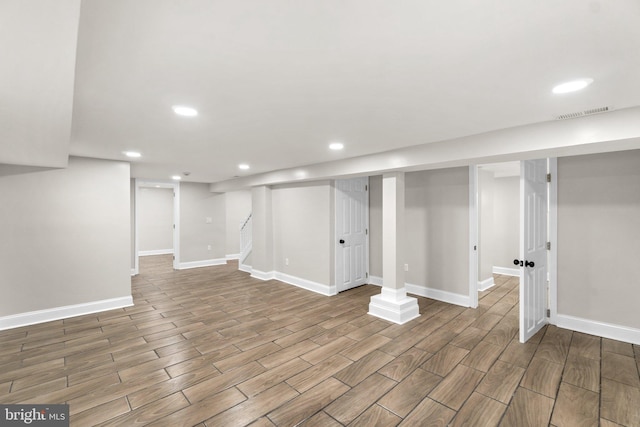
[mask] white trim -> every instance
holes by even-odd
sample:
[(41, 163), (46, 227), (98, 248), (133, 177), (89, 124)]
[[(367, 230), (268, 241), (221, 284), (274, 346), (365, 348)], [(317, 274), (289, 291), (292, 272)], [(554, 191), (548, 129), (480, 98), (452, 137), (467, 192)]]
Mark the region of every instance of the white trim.
[(250, 272), (251, 273), (251, 277), (265, 281), (274, 279), (275, 277), (275, 271), (265, 272), (258, 270), (252, 268)]
[(238, 253), (234, 253), (236, 254), (226, 254), (225, 256), (226, 260), (239, 260), (240, 254)]
[(551, 248), (548, 254), (549, 293), (549, 307), (550, 314), (549, 323), (553, 324), (557, 324), (557, 268), (558, 264), (557, 260), (558, 230), (558, 178), (557, 158), (549, 158), (548, 163), (549, 172), (551, 175), (551, 181), (549, 185), (549, 227), (548, 231)]
[(220, 259), (215, 259), (196, 261), (180, 263), (179, 264), (177, 269), (180, 270), (196, 268), (202, 267), (206, 267), (226, 264), (226, 259), (222, 258), (218, 258)]
[(3, 330), (25, 326), (83, 315), (126, 307), (133, 306), (133, 301), (132, 296), (127, 296), (116, 298), (103, 300), (80, 304), (65, 306), (42, 310), (28, 312), (2, 317), (0, 317), (0, 330)]
[(383, 286), (383, 278), (378, 276), (371, 276), (370, 274), (369, 278), (368, 283), (369, 284), (377, 286)]
[(476, 308), (478, 305), (478, 283), (477, 279), (478, 275), (478, 236), (479, 232), (478, 203), (478, 165), (470, 165), (469, 168), (469, 255), (469, 291), (468, 302), (465, 306)]
[(480, 291), (484, 291), (494, 286), (495, 285), (493, 276), (488, 278), (482, 281), (478, 281), (478, 290)]
[(138, 274), (138, 273), (137, 269), (133, 268), (131, 268), (131, 276), (134, 276)]
[(403, 324), (420, 316), (418, 303), (416, 298), (406, 296), (407, 292), (405, 288), (395, 289), (387, 288), (383, 287), (381, 294), (372, 296), (370, 301), (368, 314), (398, 324)]
[(252, 273), (252, 269), (251, 265), (239, 263), (238, 269), (241, 271), (246, 272), (251, 274)]
[(513, 268), (501, 267), (493, 266), (492, 269), (492, 274), (496, 274), (519, 277), (520, 275), (520, 269), (518, 268)]
[(567, 315), (558, 314), (556, 317), (557, 326), (563, 328), (598, 336), (639, 345), (640, 345), (640, 329), (591, 320)]
[(160, 255), (173, 254), (174, 252), (172, 248), (168, 248), (170, 249), (162, 249), (154, 250), (140, 251), (138, 252), (138, 256), (149, 256)]
[[(405, 285), (408, 293), (433, 299), (448, 303), (465, 307), (470, 307), (471, 300), (468, 295), (452, 293), (447, 291), (429, 288), (407, 283)], [(474, 283), (478, 284), (475, 280)]]
[(315, 282), (305, 279), (279, 272), (276, 271), (273, 278), (279, 281), (292, 285), (327, 296), (337, 295), (337, 287)]

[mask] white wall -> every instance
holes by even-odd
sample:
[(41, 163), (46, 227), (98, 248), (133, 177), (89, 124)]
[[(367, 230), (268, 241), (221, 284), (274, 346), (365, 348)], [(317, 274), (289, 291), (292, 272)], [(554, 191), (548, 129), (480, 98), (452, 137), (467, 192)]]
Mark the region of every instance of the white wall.
[[(279, 272), (325, 285), (333, 284), (332, 271), (332, 259), (333, 249), (331, 243), (333, 239), (331, 235), (333, 216), (333, 193), (331, 183), (327, 181), (277, 186), (272, 188), (273, 224), (273, 243), (274, 269)], [(288, 257), (289, 263), (284, 262)]]
[(246, 219), (251, 210), (251, 192), (247, 190), (236, 191), (225, 193), (226, 225), (226, 255), (235, 255), (239, 254), (240, 250), (239, 242), (240, 238), (240, 223)]
[(513, 260), (519, 257), (519, 238), (520, 180), (520, 176), (512, 176), (510, 177), (502, 177), (494, 179), (494, 202), (493, 251), (492, 255), (493, 259), (493, 266), (512, 269), (516, 268), (513, 263)]
[(139, 200), (138, 203), (138, 222), (139, 250), (141, 253), (163, 251), (168, 254), (173, 252), (173, 209), (174, 197), (172, 188), (140, 187), (138, 193)]
[(640, 329), (640, 317), (637, 312), (640, 299), (640, 276), (637, 271), (640, 258), (640, 150), (622, 152), (558, 158), (558, 315), (565, 315)]
[[(221, 260), (225, 258), (226, 235), (225, 202), (224, 194), (210, 193), (208, 184), (182, 182), (180, 186), (180, 239), (179, 258), (180, 264), (209, 261), (210, 260)], [(211, 223), (207, 223), (207, 218), (211, 218)], [(207, 246), (211, 246), (210, 251)]]
[(130, 233), (130, 192), (129, 163), (108, 161), (71, 157), (68, 168), (19, 174), (14, 167), (12, 175), (4, 174), (4, 166), (0, 166), (0, 193), (3, 199), (0, 205), (0, 222), (4, 225), (0, 246), (0, 317), (40, 310), (131, 296), (130, 269), (131, 258)]

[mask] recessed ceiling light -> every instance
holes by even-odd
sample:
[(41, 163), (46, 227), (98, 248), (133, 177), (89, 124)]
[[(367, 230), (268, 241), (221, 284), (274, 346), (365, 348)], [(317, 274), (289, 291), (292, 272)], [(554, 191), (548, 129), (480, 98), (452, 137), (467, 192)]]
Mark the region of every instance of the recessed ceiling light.
[(344, 148), (344, 144), (343, 144), (339, 142), (334, 142), (330, 144), (329, 147), (331, 150), (335, 150), (336, 151), (341, 150)]
[(585, 78), (566, 82), (558, 85), (553, 88), (552, 91), (555, 94), (562, 94), (577, 91), (585, 88), (590, 85), (594, 80), (590, 78)]
[(189, 117), (193, 117), (198, 115), (198, 111), (195, 109), (191, 107), (180, 105), (173, 105), (173, 110), (177, 115)]
[(171, 179), (176, 180), (181, 180), (181, 177), (177, 175), (175, 175), (171, 177), (173, 178)]
[(123, 152), (127, 157), (134, 158), (139, 158), (141, 157), (141, 153), (132, 151), (127, 151)]
[(246, 164), (242, 163), (244, 164), (240, 164), (239, 163), (238, 168), (242, 170), (246, 170), (250, 169), (250, 166), (247, 164)]

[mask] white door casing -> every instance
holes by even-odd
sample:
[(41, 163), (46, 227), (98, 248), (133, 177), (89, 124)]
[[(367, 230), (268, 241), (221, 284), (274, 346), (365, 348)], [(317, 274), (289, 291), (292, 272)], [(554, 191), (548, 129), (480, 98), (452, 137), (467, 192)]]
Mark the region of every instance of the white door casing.
[(547, 321), (546, 315), (547, 301), (546, 294), (547, 272), (547, 206), (548, 202), (547, 165), (547, 159), (521, 161), (520, 218), (520, 302), (520, 342), (524, 343), (545, 325)]
[(335, 210), (335, 251), (336, 255), (335, 266), (335, 281), (338, 293), (367, 283), (368, 279), (368, 215), (369, 200), (368, 193), (368, 177), (362, 177), (335, 181), (335, 193), (336, 197)]

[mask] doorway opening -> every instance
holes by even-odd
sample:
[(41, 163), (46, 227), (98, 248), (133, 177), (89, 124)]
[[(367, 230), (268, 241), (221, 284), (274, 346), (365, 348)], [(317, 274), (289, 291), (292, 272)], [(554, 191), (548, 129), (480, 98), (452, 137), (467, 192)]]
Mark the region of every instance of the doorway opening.
[[(556, 277), (555, 248), (557, 220), (555, 171), (557, 163), (556, 158), (470, 166), (470, 267), (469, 284), (472, 307), (478, 307), (479, 295), (483, 300), (489, 293), (490, 300), (510, 294), (518, 293), (520, 341), (524, 342), (547, 323), (555, 323), (556, 305)], [(491, 291), (492, 287), (498, 285), (501, 289), (497, 292)]]

